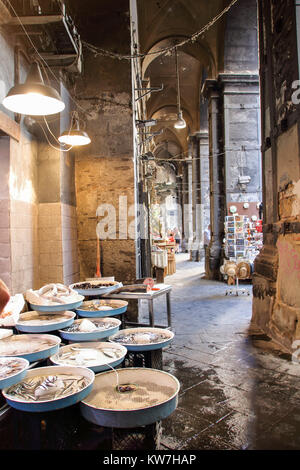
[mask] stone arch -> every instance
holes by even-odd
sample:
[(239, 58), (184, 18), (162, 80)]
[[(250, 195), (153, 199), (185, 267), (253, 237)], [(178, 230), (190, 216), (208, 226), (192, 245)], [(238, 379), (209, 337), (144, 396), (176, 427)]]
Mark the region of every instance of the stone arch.
[[(204, 64), (208, 71), (210, 77), (215, 76), (216, 72), (216, 62), (208, 44), (203, 40), (199, 40), (194, 43), (189, 43), (185, 45), (180, 47), (178, 50), (182, 51), (198, 60), (200, 62)], [(184, 39), (188, 38), (184, 36), (170, 36), (172, 37), (167, 37), (158, 41), (154, 44), (151, 47), (147, 52), (147, 54), (151, 53), (151, 55), (147, 55), (143, 60), (142, 65), (142, 78), (145, 79), (147, 70), (152, 62), (163, 54), (159, 53), (155, 54), (155, 52), (160, 50), (164, 48), (173, 46)]]

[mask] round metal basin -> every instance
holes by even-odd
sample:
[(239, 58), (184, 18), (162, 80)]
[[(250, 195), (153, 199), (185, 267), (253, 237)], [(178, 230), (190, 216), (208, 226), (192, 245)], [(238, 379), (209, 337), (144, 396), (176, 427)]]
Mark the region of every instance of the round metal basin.
[[(26, 312), (20, 315), (18, 322), (15, 327), (20, 331), (28, 333), (41, 333), (46, 332), (55, 331), (61, 328), (66, 328), (72, 324), (76, 315), (74, 312), (69, 311), (61, 312), (61, 315), (44, 314), (40, 312), (34, 311)], [(43, 320), (40, 319), (42, 316)]]
[[(80, 405), (81, 412), (85, 419), (99, 426), (119, 428), (132, 428), (147, 425), (166, 418), (176, 409), (178, 401), (178, 394), (180, 387), (178, 380), (170, 374), (159, 370), (143, 368), (126, 368), (107, 372), (96, 375), (93, 390), (86, 399), (84, 399)], [(117, 390), (117, 375), (118, 373), (119, 381), (119, 385), (128, 386), (134, 390), (121, 393)]]
[(48, 367), (43, 367), (29, 370), (25, 380), (31, 379), (37, 376), (58, 376), (63, 374), (70, 375), (77, 375), (87, 379), (87, 385), (79, 391), (75, 392), (71, 392), (61, 398), (49, 400), (38, 400), (40, 401), (21, 399), (9, 394), (9, 388), (5, 388), (2, 393), (9, 405), (14, 408), (22, 411), (37, 412), (41, 412), (61, 409), (75, 404), (88, 396), (92, 389), (95, 376), (92, 370), (82, 367), (75, 367), (52, 366)]
[[(60, 348), (58, 352), (54, 356), (50, 357), (51, 362), (56, 365), (61, 365), (66, 366), (71, 365), (68, 359), (63, 359), (63, 355), (66, 353), (74, 353), (74, 357), (78, 356), (77, 357), (77, 363), (71, 364), (82, 367), (88, 367), (96, 373), (111, 369), (111, 367), (115, 367), (122, 363), (127, 353), (127, 349), (123, 346), (115, 343), (103, 342), (86, 342), (84, 343), (75, 343)], [(118, 358), (113, 358), (106, 356), (104, 364), (102, 359), (97, 364), (97, 360), (93, 360), (89, 359), (88, 354), (90, 350), (97, 352), (98, 349), (103, 350), (107, 349), (107, 354), (109, 354), (112, 350), (116, 350), (118, 353)], [(80, 350), (87, 351), (87, 355), (84, 360), (79, 357)]]
[[(109, 341), (116, 342), (124, 346), (130, 351), (147, 351), (161, 349), (165, 347), (170, 344), (174, 337), (174, 333), (169, 330), (161, 328), (141, 327), (139, 328), (132, 328), (120, 330), (115, 334), (109, 338)], [(125, 336), (129, 339), (132, 335), (141, 334), (143, 335), (148, 333), (157, 334), (161, 339), (147, 343), (135, 343), (124, 340), (122, 341), (118, 339), (121, 336)]]
[(86, 289), (78, 287), (81, 284), (87, 284), (96, 285), (102, 282), (105, 283), (105, 281), (101, 281), (101, 278), (100, 280), (86, 281), (75, 283), (69, 286), (72, 289), (78, 292), (78, 294), (85, 296), (100, 296), (109, 292), (111, 292), (122, 286), (122, 283), (115, 281), (110, 281), (115, 283), (113, 286), (89, 288)]
[(29, 361), (23, 358), (17, 358), (13, 356), (7, 356), (5, 357), (0, 357), (0, 375), (1, 373), (1, 366), (5, 365), (6, 360), (12, 360), (17, 361), (20, 365), (20, 370), (14, 373), (8, 375), (4, 378), (0, 379), (0, 389), (1, 389), (12, 386), (20, 381), (25, 377), (27, 373), (27, 369), (29, 366)]
[[(106, 317), (99, 319), (95, 319), (89, 320), (95, 324), (100, 324), (111, 323), (114, 325), (110, 328), (99, 330), (95, 330), (91, 332), (72, 332), (64, 330), (59, 330), (59, 333), (63, 339), (74, 342), (89, 341), (98, 341), (101, 339), (106, 338), (110, 336), (118, 331), (121, 324), (121, 321), (115, 318)], [(74, 320), (74, 324), (77, 324), (83, 321), (85, 319)]]
[[(80, 308), (76, 309), (77, 314), (81, 317), (94, 318), (100, 318), (110, 316), (108, 317), (119, 315), (127, 312), (128, 302), (122, 300), (118, 300), (108, 299), (107, 300), (101, 299), (96, 300), (83, 302)], [(98, 310), (96, 309), (92, 310), (91, 308), (87, 309), (87, 307), (93, 307), (93, 303), (102, 306), (108, 306), (113, 308), (109, 310)]]
[(21, 357), (31, 362), (45, 359), (56, 353), (59, 349), (59, 344), (61, 343), (61, 339), (57, 336), (45, 334), (21, 334), (19, 335), (13, 335), (0, 341), (0, 356), (8, 356)]
[(44, 305), (29, 304), (32, 309), (33, 310), (43, 312), (48, 312), (53, 314), (57, 313), (61, 313), (63, 311), (72, 310), (78, 308), (82, 303), (84, 299), (84, 295), (78, 295), (78, 301), (67, 304)]

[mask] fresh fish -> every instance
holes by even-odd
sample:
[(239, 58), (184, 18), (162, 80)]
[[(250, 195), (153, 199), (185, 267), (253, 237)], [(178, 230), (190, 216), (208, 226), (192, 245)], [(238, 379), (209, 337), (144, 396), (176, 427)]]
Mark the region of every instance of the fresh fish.
[(62, 374), (55, 376), (38, 376), (31, 379), (25, 380), (9, 388), (6, 393), (12, 397), (28, 401), (36, 401), (51, 400), (68, 395), (68, 394), (77, 392), (84, 388), (88, 383), (88, 379), (81, 376), (77, 376)]

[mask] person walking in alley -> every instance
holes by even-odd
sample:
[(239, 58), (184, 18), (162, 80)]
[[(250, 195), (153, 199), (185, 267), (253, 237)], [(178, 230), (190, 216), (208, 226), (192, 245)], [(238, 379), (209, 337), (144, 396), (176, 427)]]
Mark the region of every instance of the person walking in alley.
[(174, 230), (174, 234), (176, 245), (176, 252), (177, 254), (180, 250), (181, 236), (178, 228), (176, 227)]

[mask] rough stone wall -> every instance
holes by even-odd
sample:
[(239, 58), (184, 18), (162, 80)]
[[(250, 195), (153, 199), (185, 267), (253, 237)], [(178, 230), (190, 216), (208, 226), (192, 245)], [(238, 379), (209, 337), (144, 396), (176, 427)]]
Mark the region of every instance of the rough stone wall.
[(234, 73), (238, 73), (247, 71), (252, 73), (257, 71), (258, 67), (258, 58), (257, 13), (257, 9), (256, 0), (239, 0), (226, 15), (226, 24), (224, 46), (224, 72)]
[[(120, 221), (127, 222), (127, 229), (134, 221), (132, 206), (134, 202), (134, 184), (133, 163), (131, 158), (126, 156), (111, 157), (110, 158), (100, 157), (76, 159), (76, 177), (79, 255), (81, 279), (94, 276), (96, 271), (97, 236), (96, 231), (97, 224), (104, 218), (96, 216), (98, 207), (105, 204), (109, 204), (112, 218), (108, 220), (107, 230), (111, 229), (116, 232), (110, 234), (108, 238), (100, 241), (101, 259), (101, 276), (115, 276), (116, 280), (122, 281), (135, 279), (135, 247), (134, 240), (128, 238), (128, 229), (124, 231), (125, 225), (120, 227)], [(123, 200), (124, 206), (120, 205), (120, 197), (128, 198)], [(108, 213), (102, 212), (103, 216), (107, 217)]]
[[(236, 3), (225, 17), (224, 42), (219, 42), (220, 54), (225, 59), (220, 62), (219, 73), (215, 80), (206, 80), (204, 90), (208, 99), (209, 111), (210, 180), (210, 198), (212, 235), (210, 246), (208, 251), (207, 276), (216, 279), (220, 278), (220, 265), (223, 255), (224, 221), (227, 214), (227, 208), (231, 202), (253, 202), (255, 206), (262, 199), (260, 146), (261, 142), (260, 127), (258, 60), (257, 13), (256, 0), (242, 0)], [(243, 177), (248, 177), (248, 183), (243, 184)], [(250, 217), (257, 214), (249, 213)]]
[(76, 96), (80, 103), (86, 110), (84, 117), (86, 122), (86, 130), (92, 137), (92, 142), (89, 146), (76, 151), (76, 189), (80, 270), (81, 279), (94, 276), (96, 271), (96, 261), (97, 243), (96, 226), (108, 216), (106, 212), (97, 211), (98, 207), (107, 204), (111, 206), (108, 228), (113, 229), (115, 224), (116, 230), (114, 235), (108, 234), (107, 238), (101, 240), (101, 276), (115, 276), (116, 280), (122, 281), (136, 279), (136, 271), (134, 229), (135, 220), (134, 201), (135, 181), (133, 155), (133, 139), (131, 97), (131, 77), (130, 64), (102, 57), (87, 56), (85, 62), (85, 74), (77, 84), (76, 91)]
[[(226, 156), (225, 157), (226, 203), (237, 202), (260, 202), (262, 197), (262, 183), (260, 141), (260, 102), (258, 76), (249, 76), (243, 74), (232, 79), (230, 74), (227, 76), (223, 74), (222, 79), (224, 86), (223, 92), (224, 102), (224, 120), (225, 126), (224, 139)], [(244, 185), (239, 182), (242, 176), (250, 177), (249, 183)]]
[(263, 111), (262, 118), (263, 160), (264, 166), (264, 190), (263, 194), (264, 210), (264, 248), (256, 260), (253, 281), (253, 290), (254, 296), (252, 321), (282, 345), (292, 351), (293, 341), (300, 338), (299, 322), (300, 318), (299, 280), (300, 266), (300, 253), (299, 249), (300, 235), (300, 201), (299, 130), (298, 108), (292, 101), (292, 82), (299, 79), (296, 42), (295, 4), (292, 0), (284, 1), (263, 0), (259, 4), (261, 74)]

